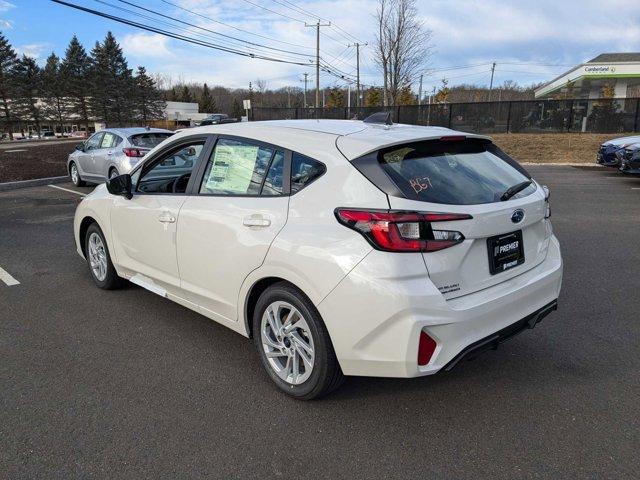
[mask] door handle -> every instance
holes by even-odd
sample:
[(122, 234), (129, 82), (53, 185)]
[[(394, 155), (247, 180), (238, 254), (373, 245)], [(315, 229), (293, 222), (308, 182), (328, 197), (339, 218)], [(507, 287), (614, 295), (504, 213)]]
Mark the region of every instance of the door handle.
[(269, 219), (265, 218), (261, 215), (251, 215), (243, 218), (243, 225), (250, 227), (267, 227), (271, 225), (271, 221)]
[(169, 212), (162, 212), (158, 217), (158, 221), (162, 223), (174, 223), (176, 222), (176, 218)]

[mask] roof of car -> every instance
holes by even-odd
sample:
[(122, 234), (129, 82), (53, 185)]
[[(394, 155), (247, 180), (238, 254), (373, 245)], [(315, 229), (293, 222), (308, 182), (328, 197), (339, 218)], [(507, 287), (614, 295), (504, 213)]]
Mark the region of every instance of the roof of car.
[[(464, 135), (469, 137), (488, 138), (480, 135), (461, 132), (442, 127), (396, 124), (390, 125), (367, 123), (357, 120), (340, 120), (321, 119), (317, 120), (279, 120), (252, 122), (244, 122), (206, 126), (189, 129), (190, 133), (216, 133), (243, 136), (275, 144), (303, 153), (313, 147), (309, 142), (314, 140), (321, 141), (329, 140), (336, 145), (347, 159), (351, 160), (381, 148), (414, 141), (435, 139), (447, 136)], [(299, 131), (300, 135), (296, 136), (294, 131)], [(181, 135), (188, 134), (185, 130)], [(300, 142), (295, 142), (297, 136)]]
[(174, 132), (170, 130), (156, 128), (136, 127), (127, 127), (123, 128), (109, 128), (102, 130), (106, 132), (120, 133), (125, 136), (148, 133), (169, 133), (173, 134)]

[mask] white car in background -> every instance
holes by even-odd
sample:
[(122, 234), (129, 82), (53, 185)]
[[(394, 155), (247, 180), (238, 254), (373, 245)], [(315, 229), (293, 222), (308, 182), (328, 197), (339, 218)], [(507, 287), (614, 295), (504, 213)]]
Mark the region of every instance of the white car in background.
[(416, 377), (451, 369), (455, 365), (533, 326), (556, 307), (562, 279), (562, 263), (559, 245), (551, 227), (548, 192), (486, 137), (439, 128), (377, 123), (375, 118), (369, 121), (301, 120), (227, 124), (185, 130), (151, 151), (129, 175), (121, 175), (96, 188), (77, 208), (74, 225), (78, 253), (86, 259), (94, 282), (102, 289), (117, 288), (125, 279), (202, 314), (252, 339), (272, 381), (283, 391), (302, 400), (318, 397), (338, 387), (344, 375)]
[(135, 128), (117, 128), (100, 130), (92, 135), (86, 140), (76, 145), (75, 151), (69, 155), (67, 163), (67, 171), (73, 184), (77, 186), (82, 186), (87, 182), (98, 183), (130, 171), (141, 159), (146, 153), (163, 141), (173, 135), (174, 131), (152, 128), (133, 127)]

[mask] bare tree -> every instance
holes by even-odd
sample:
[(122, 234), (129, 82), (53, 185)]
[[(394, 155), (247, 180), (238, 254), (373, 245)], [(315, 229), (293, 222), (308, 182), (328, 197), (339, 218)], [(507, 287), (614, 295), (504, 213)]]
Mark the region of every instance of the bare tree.
[(401, 90), (410, 85), (420, 74), (425, 72), (428, 66), (432, 48), (431, 44), (432, 34), (419, 19), (415, 0), (379, 0), (378, 8), (375, 15), (377, 27), (375, 50), (375, 61), (381, 69), (383, 74), (383, 105), (395, 104)]

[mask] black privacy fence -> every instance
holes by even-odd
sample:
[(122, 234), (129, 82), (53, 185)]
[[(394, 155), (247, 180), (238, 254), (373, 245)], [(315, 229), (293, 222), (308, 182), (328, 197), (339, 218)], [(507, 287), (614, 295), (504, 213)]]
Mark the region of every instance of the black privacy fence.
[(376, 112), (390, 111), (393, 122), (429, 126), (443, 126), (457, 130), (480, 133), (559, 133), (564, 132), (607, 133), (640, 132), (640, 98), (626, 98), (624, 99), (578, 99), (439, 104), (384, 107), (284, 108), (256, 107), (249, 111), (251, 121), (287, 119), (363, 119)]

